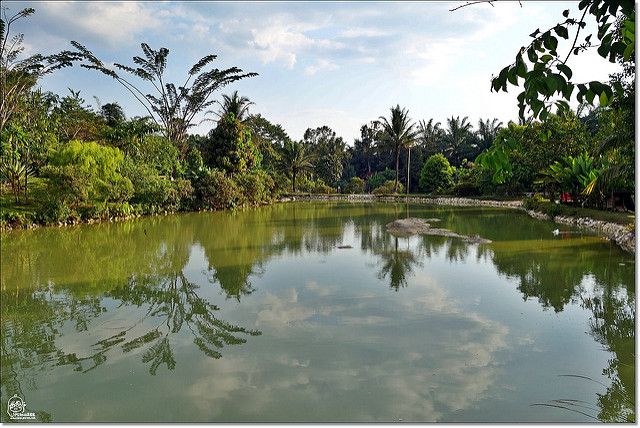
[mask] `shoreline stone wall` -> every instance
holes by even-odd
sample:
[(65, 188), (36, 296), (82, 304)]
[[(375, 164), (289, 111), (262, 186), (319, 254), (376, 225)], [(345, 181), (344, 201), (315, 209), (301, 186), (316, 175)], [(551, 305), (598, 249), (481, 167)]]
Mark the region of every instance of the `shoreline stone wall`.
[(378, 197), (374, 195), (363, 194), (359, 195), (306, 195), (287, 198), (281, 201), (309, 201), (313, 200), (324, 201), (380, 202), (391, 203), (404, 202), (421, 203), (454, 206), (480, 206), (491, 207), (514, 208), (523, 210), (530, 216), (540, 220), (553, 221), (560, 224), (568, 224), (593, 230), (602, 233), (626, 251), (635, 254), (635, 233), (628, 230), (625, 226), (615, 223), (592, 219), (587, 217), (570, 217), (556, 216), (552, 219), (544, 213), (531, 210), (525, 210), (522, 206), (522, 201), (499, 201), (464, 198), (447, 198), (441, 197), (437, 198), (421, 197), (387, 196)]

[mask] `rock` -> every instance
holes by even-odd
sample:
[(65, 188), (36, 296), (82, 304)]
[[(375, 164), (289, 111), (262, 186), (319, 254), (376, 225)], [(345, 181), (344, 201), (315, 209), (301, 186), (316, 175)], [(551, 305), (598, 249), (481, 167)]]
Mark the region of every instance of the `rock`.
[(387, 224), (387, 231), (393, 234), (404, 235), (412, 235), (417, 234), (442, 236), (465, 239), (467, 242), (474, 243), (490, 243), (493, 241), (479, 237), (470, 237), (458, 234), (447, 229), (439, 228), (431, 228), (431, 227), (428, 221), (441, 221), (438, 219), (405, 218), (407, 219), (399, 219)]
[(392, 222), (386, 225), (387, 231), (394, 233), (405, 234), (409, 234), (409, 235), (425, 233), (430, 229), (430, 224), (426, 220), (418, 218), (408, 218), (404, 219), (399, 219)]

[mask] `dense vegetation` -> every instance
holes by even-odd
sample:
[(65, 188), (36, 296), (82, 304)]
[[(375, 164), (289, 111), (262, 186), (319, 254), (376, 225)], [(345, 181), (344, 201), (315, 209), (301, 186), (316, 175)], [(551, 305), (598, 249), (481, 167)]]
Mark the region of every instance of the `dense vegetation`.
[[(217, 91), (237, 80), (258, 76), (235, 68), (205, 70), (217, 57), (208, 54), (191, 68), (183, 86), (163, 81), (170, 51), (141, 44), (144, 57), (134, 57), (135, 67), (115, 63), (120, 73), (127, 73), (158, 90), (156, 95), (136, 96), (149, 114), (145, 117), (128, 117), (116, 100), (93, 109), (73, 88), (68, 95), (41, 91), (37, 80), (52, 71), (75, 64), (104, 73), (137, 95), (145, 92), (109, 68), (80, 43), (71, 42), (76, 49), (49, 56), (35, 55), (21, 60), (23, 35), (10, 36), (10, 24), (35, 12), (28, 8), (10, 17), (3, 8), (2, 25), (2, 105), (0, 171), (3, 192), (0, 219), (3, 225), (51, 224), (190, 210), (216, 210), (269, 203), (285, 193), (423, 193), (465, 196), (518, 196), (537, 193), (552, 201), (561, 198), (575, 206), (606, 208), (606, 199), (616, 191), (635, 191), (635, 62), (633, 22), (636, 12), (632, 2), (580, 2), (584, 16), (594, 15), (601, 29), (598, 36), (606, 48), (597, 49), (605, 59), (621, 63), (623, 72), (610, 76), (610, 82), (579, 86), (567, 81), (572, 74), (566, 60), (558, 59), (556, 34), (564, 39), (568, 27), (583, 22), (569, 18), (545, 33), (533, 32), (531, 45), (492, 82), (494, 90), (506, 90), (508, 84), (525, 86), (520, 98), (520, 122), (505, 124), (494, 118), (481, 119), (475, 126), (467, 117), (451, 116), (444, 125), (432, 119), (414, 121), (400, 104), (391, 108), (389, 114), (361, 125), (360, 136), (349, 144), (328, 126), (307, 129), (302, 140), (292, 141), (282, 126), (249, 111), (252, 101), (236, 92), (215, 99)], [(197, 113), (206, 112), (212, 128), (206, 135), (191, 135), (187, 132)], [(563, 101), (554, 115), (550, 111), (553, 95), (569, 99), (575, 85), (581, 104), (576, 113)], [(521, 56), (526, 51), (531, 69)], [(590, 48), (588, 38), (579, 48)]]

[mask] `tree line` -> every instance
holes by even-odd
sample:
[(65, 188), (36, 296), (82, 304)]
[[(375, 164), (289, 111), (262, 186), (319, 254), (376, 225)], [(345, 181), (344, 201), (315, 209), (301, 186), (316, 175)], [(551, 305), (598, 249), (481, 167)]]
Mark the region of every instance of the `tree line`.
[[(635, 53), (610, 40), (607, 55), (622, 64), (623, 71), (612, 76), (600, 93), (600, 106), (594, 107), (595, 93), (584, 92), (581, 106), (576, 113), (562, 104), (555, 114), (522, 98), (519, 123), (504, 123), (494, 118), (480, 119), (475, 127), (467, 117), (451, 116), (444, 124), (431, 119), (414, 121), (400, 104), (360, 127), (360, 137), (349, 144), (328, 126), (307, 129), (301, 141), (291, 139), (282, 126), (249, 111), (254, 103), (236, 91), (216, 98), (215, 93), (237, 81), (259, 75), (233, 67), (222, 70), (213, 67), (217, 56), (209, 54), (192, 66), (181, 85), (164, 80), (170, 50), (141, 44), (142, 56), (133, 57), (133, 65), (119, 64), (109, 68), (84, 45), (72, 40), (73, 50), (47, 56), (37, 54), (21, 60), (23, 34), (9, 36), (11, 24), (36, 12), (30, 7), (11, 16), (2, 8), (2, 96), (0, 172), (3, 188), (2, 222), (34, 222), (48, 224), (87, 219), (146, 214), (171, 211), (221, 209), (269, 203), (285, 193), (421, 193), (465, 196), (541, 194), (553, 201), (558, 196), (577, 204), (605, 207), (606, 198), (615, 190), (633, 191), (635, 187)], [(116, 101), (103, 104), (96, 97), (96, 111), (75, 90), (64, 95), (41, 91), (37, 81), (53, 71), (76, 64), (103, 74), (127, 89), (149, 114), (129, 118)], [(629, 40), (630, 19), (636, 12), (623, 9), (611, 32), (619, 40)], [(518, 83), (517, 76), (536, 77), (517, 70), (521, 63), (498, 76), (491, 85), (496, 90), (505, 89), (507, 83)], [(211, 129), (205, 136), (188, 133), (199, 113), (206, 113), (202, 123), (211, 123)], [(534, 41), (543, 38), (541, 50), (555, 51), (548, 37), (533, 33)], [(551, 59), (529, 54), (529, 60), (545, 66)], [(563, 63), (555, 66), (566, 75), (568, 66)], [(530, 105), (530, 115), (526, 118), (523, 106)]]

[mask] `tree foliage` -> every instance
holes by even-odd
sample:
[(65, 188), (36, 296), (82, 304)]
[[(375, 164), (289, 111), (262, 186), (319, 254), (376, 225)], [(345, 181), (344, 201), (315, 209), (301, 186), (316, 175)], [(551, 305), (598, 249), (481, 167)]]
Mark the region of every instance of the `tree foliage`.
[(314, 129), (308, 128), (303, 135), (304, 143), (308, 146), (314, 161), (314, 171), (315, 175), (329, 185), (335, 185), (340, 179), (343, 173), (344, 167), (348, 160), (349, 154), (346, 150), (346, 144), (342, 138), (336, 135), (336, 132), (327, 126), (322, 126)]
[(307, 146), (301, 141), (286, 141), (281, 151), (277, 166), (278, 170), (286, 174), (291, 178), (292, 192), (296, 192), (296, 179), (300, 174), (313, 169), (313, 163), (314, 158)]
[(453, 170), (447, 160), (442, 154), (438, 153), (430, 157), (423, 166), (420, 178), (420, 185), (426, 192), (440, 192), (447, 189), (453, 185)]
[[(165, 82), (164, 77), (169, 49), (163, 47), (155, 51), (145, 43), (140, 44), (145, 57), (135, 56), (133, 60), (135, 67), (115, 63), (115, 67), (119, 70), (137, 77), (151, 84), (156, 94), (146, 94), (135, 85), (107, 66), (85, 47), (76, 41), (71, 41), (84, 60), (80, 65), (85, 68), (97, 70), (113, 78), (126, 88), (142, 105), (158, 124), (162, 126), (166, 137), (176, 145), (183, 145), (187, 138), (187, 130), (192, 126), (196, 115), (205, 110), (216, 102), (210, 98), (215, 91), (244, 78), (257, 76), (257, 73), (243, 73), (241, 69), (234, 67), (222, 70), (216, 68), (205, 71), (202, 70), (216, 59), (217, 55), (207, 55), (191, 67), (183, 84), (178, 86), (172, 83)], [(185, 154), (187, 147), (183, 147)]]
[(11, 16), (8, 15), (8, 8), (2, 6), (0, 22), (0, 43), (1, 47), (0, 64), (0, 133), (2, 132), (7, 122), (16, 112), (22, 98), (33, 87), (40, 78), (56, 70), (73, 65), (74, 61), (80, 60), (81, 56), (74, 52), (66, 51), (50, 55), (37, 54), (21, 59), (20, 55), (24, 50), (23, 42), (24, 34), (19, 33), (10, 37), (11, 26), (20, 19), (30, 16), (36, 11), (32, 8), (26, 8)]
[(396, 173), (394, 189), (394, 194), (398, 189), (398, 177), (400, 149), (410, 146), (416, 139), (419, 131), (414, 129), (415, 123), (412, 123), (408, 115), (408, 110), (401, 108), (398, 104), (396, 107), (392, 107), (390, 119), (380, 115), (379, 122), (381, 129), (380, 150), (390, 150), (394, 155), (396, 163), (395, 168)]
[(259, 166), (261, 161), (261, 155), (252, 141), (250, 132), (248, 128), (237, 120), (231, 112), (218, 121), (218, 126), (209, 133), (207, 147), (205, 153), (205, 160), (210, 167), (220, 169), (230, 173), (242, 173)]
[[(492, 80), (492, 91), (507, 91), (509, 85), (523, 88), (518, 97), (519, 115), (522, 122), (530, 111), (533, 119), (546, 120), (554, 104), (560, 111), (570, 110), (568, 102), (575, 96), (579, 102), (585, 101), (593, 105), (597, 97), (601, 106), (608, 106), (614, 98), (615, 93), (620, 93), (624, 90), (619, 84), (595, 81), (587, 82), (575, 82), (569, 60), (574, 56), (596, 47), (599, 55), (610, 62), (635, 62), (635, 2), (626, 0), (581, 0), (578, 5), (582, 15), (578, 18), (570, 17), (571, 12), (568, 8), (563, 13), (564, 20), (543, 32), (539, 28), (529, 35), (533, 39), (528, 45), (520, 48), (513, 63), (505, 67)], [(587, 25), (587, 18), (594, 19), (598, 29), (595, 34), (588, 34), (581, 41), (581, 33)], [(566, 55), (560, 52), (560, 38), (571, 44)], [(623, 17), (619, 26), (614, 21), (619, 14)], [(575, 35), (570, 38), (570, 33), (575, 28)]]

